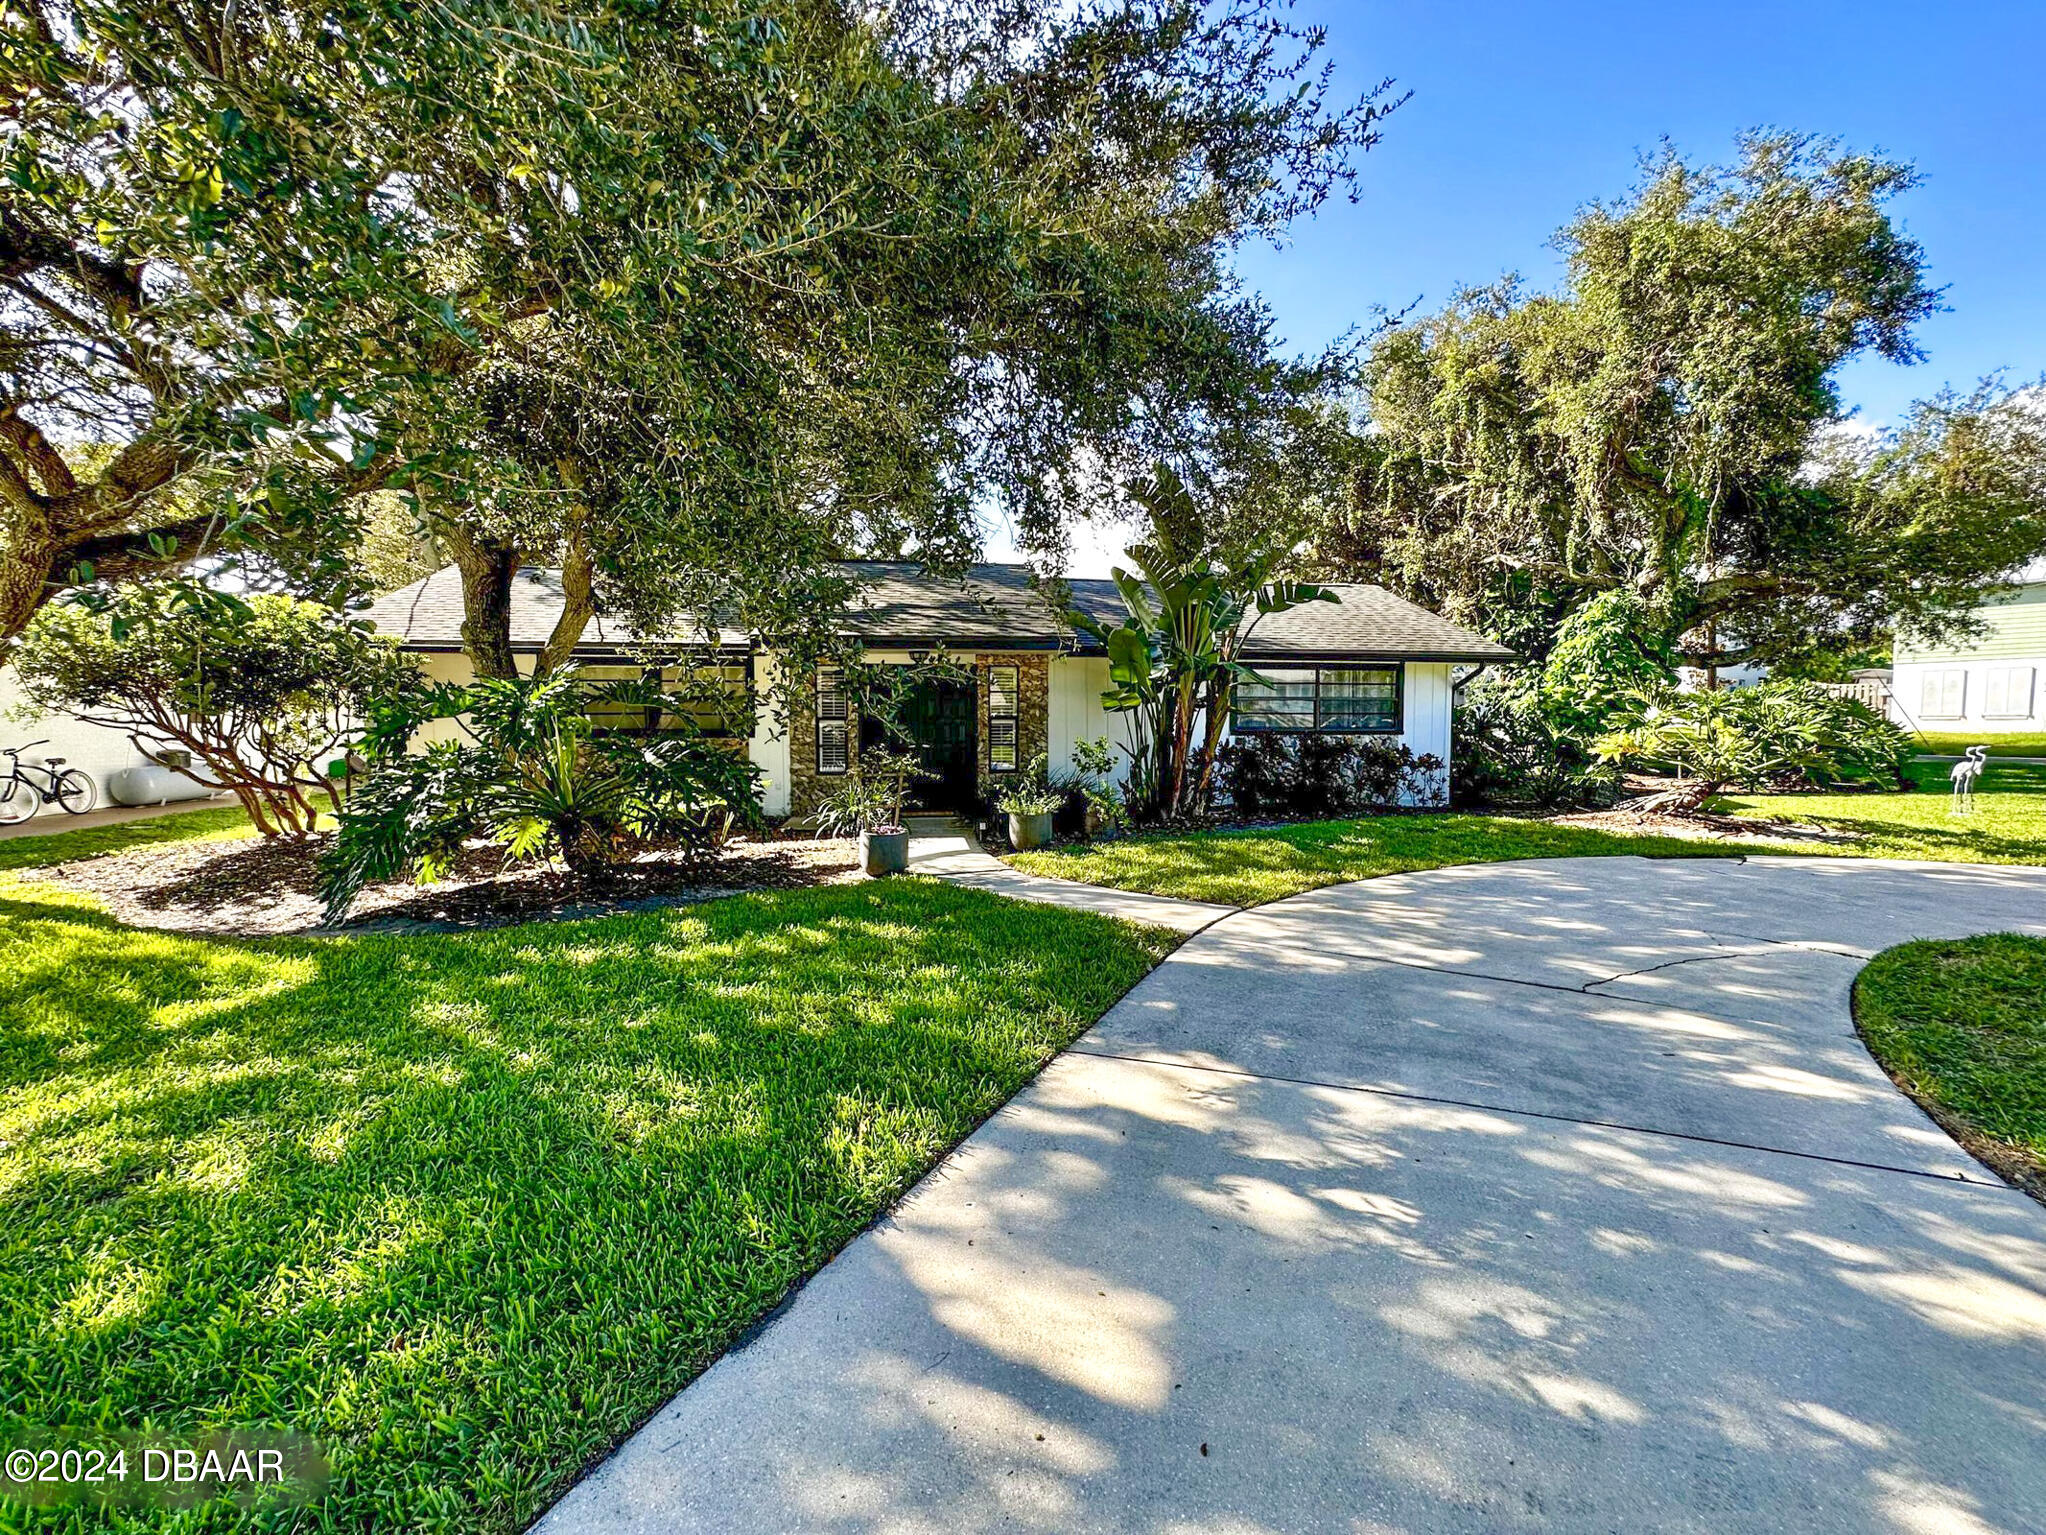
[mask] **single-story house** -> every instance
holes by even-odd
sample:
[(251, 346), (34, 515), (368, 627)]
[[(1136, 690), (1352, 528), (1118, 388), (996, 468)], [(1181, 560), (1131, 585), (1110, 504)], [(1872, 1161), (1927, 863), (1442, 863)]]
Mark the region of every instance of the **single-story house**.
[[(931, 808), (966, 808), (975, 801), (980, 779), (1020, 770), (1042, 754), (1054, 770), (1071, 770), (1075, 743), (1103, 737), (1127, 745), (1129, 718), (1103, 709), (1109, 665), (1100, 645), (1070, 625), (1021, 564), (980, 564), (959, 577), (943, 577), (910, 563), (850, 563), (859, 594), (848, 626), (868, 663), (909, 663), (941, 651), (967, 675), (920, 682), (903, 712), (919, 753), (937, 777), (921, 791)], [(1258, 620), (1242, 654), (1269, 682), (1239, 687), (1229, 730), (1359, 734), (1402, 742), (1415, 753), (1450, 761), (1453, 669), (1513, 660), (1510, 650), (1372, 585), (1340, 584), (1338, 603), (1312, 603)], [(764, 808), (770, 815), (800, 815), (874, 743), (874, 733), (828, 668), (792, 690), (784, 721), (756, 709), (747, 749), (765, 781)], [(458, 682), (472, 675), (460, 641), (462, 606), (458, 574), (451, 566), (376, 601), (365, 616), (420, 657), (428, 676)], [(764, 693), (777, 681), (779, 660), (738, 632), (651, 639), (690, 652), (694, 676), (707, 664), (722, 670), (735, 693)], [(558, 572), (528, 568), (515, 577), (510, 608), (512, 648), (528, 656), (538, 653), (562, 608)], [(645, 640), (616, 632), (599, 616), (575, 656), (594, 673), (643, 665)], [(1067, 584), (1073, 603), (1112, 625), (1124, 611), (1113, 582), (1078, 579)]]
[(2021, 573), (2027, 578), (1973, 611), (1984, 627), (1980, 634), (1951, 641), (1927, 642), (1902, 631), (1895, 636), (1890, 693), (1892, 717), (1908, 728), (1944, 733), (1965, 732), (1983, 735), (2046, 729), (2046, 701), (2041, 698), (2041, 674), (2046, 668), (2046, 565), (2036, 565)]

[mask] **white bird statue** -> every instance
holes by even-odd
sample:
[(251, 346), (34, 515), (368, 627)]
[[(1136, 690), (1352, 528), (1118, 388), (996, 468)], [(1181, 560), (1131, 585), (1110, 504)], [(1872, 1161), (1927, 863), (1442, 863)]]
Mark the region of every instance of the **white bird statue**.
[(1949, 771), (1952, 788), (1952, 809), (1956, 812), (1972, 809), (1975, 787), (1985, 770), (1988, 745), (1978, 745), (1967, 748), (1962, 759)]

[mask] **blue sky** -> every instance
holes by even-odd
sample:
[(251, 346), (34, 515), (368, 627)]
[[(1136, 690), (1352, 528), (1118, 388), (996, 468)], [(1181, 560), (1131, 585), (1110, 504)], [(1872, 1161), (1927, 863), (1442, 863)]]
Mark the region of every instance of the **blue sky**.
[[(1634, 181), (1638, 159), (1667, 135), (1688, 158), (1726, 160), (1741, 129), (1766, 125), (1829, 136), (1915, 163), (1925, 182), (1893, 205), (1894, 214), (1926, 249), (1932, 283), (1945, 287), (1948, 309), (1920, 329), (1927, 361), (1909, 369), (1877, 360), (1855, 363), (1842, 376), (1843, 396), (1872, 423), (1891, 422), (1916, 398), (2002, 368), (2024, 381), (2046, 368), (2046, 3), (1905, 3), (1901, 1), (1654, 4), (1393, 0), (1299, 0), (1298, 19), (1325, 25), (1340, 78), (1353, 93), (1389, 75), (1414, 96), (1387, 121), (1384, 141), (1364, 158), (1359, 201), (1331, 203), (1278, 251), (1262, 245), (1242, 252), (1238, 270), (1265, 297), (1292, 347), (1310, 349), (1368, 318), (1373, 305), (1438, 307), (1456, 286), (1513, 271), (1544, 287), (1560, 274), (1549, 239), (1584, 201), (1621, 196)], [(1093, 574), (1106, 563), (1097, 539), (1079, 539), (1072, 574)]]

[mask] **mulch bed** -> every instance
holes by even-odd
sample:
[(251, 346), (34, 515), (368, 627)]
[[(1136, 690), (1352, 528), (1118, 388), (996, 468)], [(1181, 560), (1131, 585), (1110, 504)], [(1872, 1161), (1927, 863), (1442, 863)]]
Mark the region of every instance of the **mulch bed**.
[(497, 849), (471, 848), (446, 878), (428, 886), (400, 880), (368, 887), (358, 898), (344, 927), (325, 929), (316, 860), (325, 839), (297, 846), (259, 839), (158, 844), (55, 866), (24, 876), (98, 897), (117, 919), (129, 925), (219, 936), (254, 937), (313, 931), (448, 930), (590, 916), (657, 905), (688, 903), (749, 891), (834, 883), (858, 877), (857, 850), (850, 840), (767, 840), (734, 842), (718, 858), (694, 861), (654, 854), (610, 872), (602, 881), (578, 881), (556, 868), (528, 864), (506, 869)]

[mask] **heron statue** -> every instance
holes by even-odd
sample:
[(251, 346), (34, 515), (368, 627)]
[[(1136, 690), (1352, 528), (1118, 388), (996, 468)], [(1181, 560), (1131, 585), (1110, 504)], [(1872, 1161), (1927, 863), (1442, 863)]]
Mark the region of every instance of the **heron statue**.
[(1951, 807), (1953, 812), (1972, 810), (1976, 785), (1986, 768), (1987, 745), (1977, 745), (1967, 748), (1962, 759), (1949, 771), (1952, 788)]

